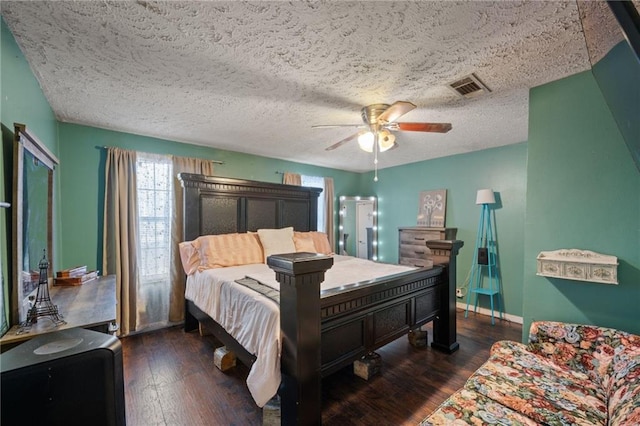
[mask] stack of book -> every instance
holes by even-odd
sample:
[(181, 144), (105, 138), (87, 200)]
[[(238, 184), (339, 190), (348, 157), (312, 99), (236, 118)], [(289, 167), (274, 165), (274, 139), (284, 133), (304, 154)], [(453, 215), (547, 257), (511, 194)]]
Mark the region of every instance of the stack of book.
[(81, 285), (88, 281), (98, 278), (97, 271), (87, 271), (87, 265), (83, 266), (78, 266), (60, 271), (56, 272), (56, 276), (54, 279), (54, 285), (59, 286), (74, 286)]

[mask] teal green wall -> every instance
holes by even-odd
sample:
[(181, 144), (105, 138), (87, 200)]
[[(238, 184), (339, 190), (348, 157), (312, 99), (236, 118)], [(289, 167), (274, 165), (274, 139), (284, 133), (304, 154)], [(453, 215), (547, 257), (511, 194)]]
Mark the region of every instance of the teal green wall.
[(20, 49), (3, 19), (1, 25), (1, 45), (0, 58), (2, 99), (1, 100), (1, 124), (13, 132), (13, 122), (26, 124), (28, 129), (33, 132), (52, 153), (57, 154), (58, 150), (57, 141), (57, 121), (50, 106)]
[[(533, 320), (554, 320), (596, 324), (640, 334), (640, 175), (591, 72), (587, 71), (582, 73), (535, 88), (530, 91), (529, 129), (524, 264), (524, 316), (523, 339)], [(608, 285), (535, 276), (536, 257), (540, 251), (553, 250), (561, 248), (573, 248), (590, 250), (618, 257), (620, 265), (618, 271), (619, 285)], [(636, 120), (640, 115), (640, 104), (634, 105)]]
[[(335, 196), (356, 193), (361, 177), (357, 174), (343, 171), (204, 147), (77, 125), (64, 123), (60, 123), (60, 173), (62, 209), (62, 220), (60, 234), (62, 238), (62, 264), (66, 267), (81, 264), (96, 268), (101, 265), (102, 243), (102, 220), (103, 210), (105, 150), (101, 147), (112, 146), (139, 151), (218, 160), (223, 161), (223, 165), (215, 165), (214, 174), (220, 176), (278, 183), (282, 182), (282, 174), (275, 173), (284, 171), (316, 176), (333, 177)], [(335, 201), (336, 211), (339, 203)]]
[[(416, 225), (418, 210), (418, 198), (421, 191), (436, 189), (447, 189), (446, 226), (458, 228), (457, 238), (464, 241), (465, 245), (459, 254), (457, 275), (458, 287), (462, 287), (471, 267), (481, 207), (475, 205), (476, 190), (491, 187), (496, 193), (497, 202), (495, 212), (500, 274), (502, 279), (505, 311), (516, 316), (522, 316), (523, 235), (525, 204), (527, 143), (513, 145), (447, 157), (380, 170), (378, 182), (374, 182), (372, 173), (365, 174), (362, 183), (363, 193), (378, 195), (379, 253), (380, 261), (393, 263), (398, 261), (398, 227)], [(481, 295), (480, 306), (487, 307), (489, 299)]]
[(640, 170), (640, 121), (638, 104), (640, 106), (640, 60), (632, 52), (627, 42), (623, 40), (593, 67), (592, 72), (603, 96), (636, 163), (636, 167)]
[[(29, 131), (35, 134), (39, 139), (54, 155), (58, 155), (57, 121), (49, 104), (23, 55), (4, 21), (0, 19), (0, 116), (2, 131), (2, 149), (0, 153), (0, 200), (12, 203), (13, 161), (13, 135), (14, 123), (26, 124)], [(9, 251), (12, 246), (11, 226), (12, 216), (12, 209), (0, 209), (0, 248), (5, 297), (8, 301), (8, 290), (10, 279)], [(54, 229), (59, 229), (59, 204), (54, 198)], [(54, 241), (54, 267), (59, 264), (60, 245)], [(59, 191), (59, 183), (54, 181), (55, 191)]]

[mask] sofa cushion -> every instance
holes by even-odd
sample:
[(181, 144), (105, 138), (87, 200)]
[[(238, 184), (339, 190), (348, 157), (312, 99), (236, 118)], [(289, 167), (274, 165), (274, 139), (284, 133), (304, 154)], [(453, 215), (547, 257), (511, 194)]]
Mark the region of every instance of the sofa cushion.
[[(529, 339), (529, 349), (555, 363), (571, 368), (585, 371), (593, 382), (599, 385), (607, 397), (608, 403), (609, 425), (640, 424), (640, 377), (640, 337), (617, 329), (595, 326), (548, 321), (532, 322)], [(629, 418), (635, 419), (631, 424)]]
[[(556, 364), (565, 366), (569, 368), (583, 371), (589, 374), (590, 378), (603, 386), (607, 392), (611, 392), (610, 381), (613, 367), (612, 362), (625, 347), (620, 337), (627, 339), (632, 335), (615, 329), (595, 326), (548, 321), (532, 322), (529, 338), (529, 350), (549, 359)], [(617, 349), (622, 343), (623, 347)]]
[(455, 393), (449, 398), (433, 413), (427, 418), (420, 423), (420, 426), (441, 426), (484, 425), (488, 424), (493, 425), (531, 426), (537, 426), (537, 423), (516, 411), (502, 405), (484, 395), (474, 391), (463, 388)]
[(555, 364), (545, 357), (529, 352), (526, 346), (518, 342), (502, 341), (494, 344), (488, 361), (475, 372), (465, 385), (467, 389), (480, 393), (509, 408), (519, 412), (538, 423), (554, 424), (607, 425), (607, 396), (597, 384), (592, 381), (586, 373)]

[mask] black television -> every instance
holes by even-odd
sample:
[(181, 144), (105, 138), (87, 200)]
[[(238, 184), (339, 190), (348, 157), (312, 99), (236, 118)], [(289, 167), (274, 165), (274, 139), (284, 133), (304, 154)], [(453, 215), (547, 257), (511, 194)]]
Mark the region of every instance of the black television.
[(115, 336), (78, 328), (74, 328), (38, 336), (5, 352), (0, 355), (0, 424), (13, 425), (118, 426), (125, 425), (124, 387), (121, 343)]

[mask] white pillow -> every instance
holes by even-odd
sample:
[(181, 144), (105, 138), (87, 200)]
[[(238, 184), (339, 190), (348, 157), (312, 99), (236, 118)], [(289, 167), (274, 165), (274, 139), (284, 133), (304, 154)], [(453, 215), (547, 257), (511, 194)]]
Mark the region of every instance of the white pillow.
[(263, 250), (265, 262), (268, 256), (275, 254), (295, 253), (296, 249), (293, 237), (294, 233), (292, 226), (287, 228), (277, 229), (260, 229), (257, 231)]

